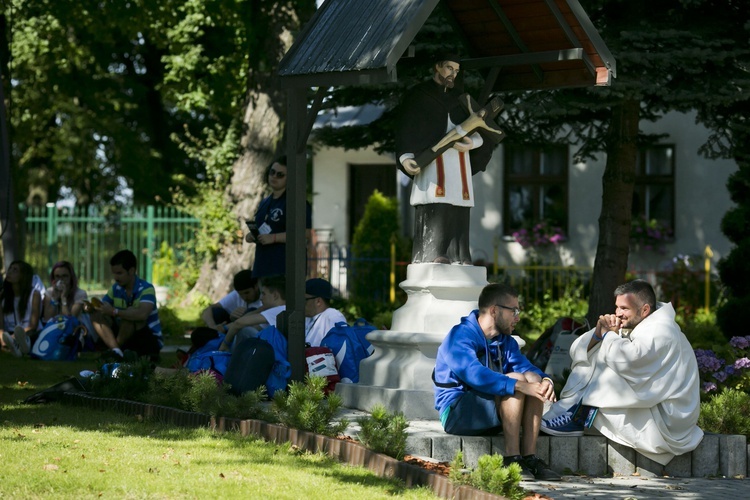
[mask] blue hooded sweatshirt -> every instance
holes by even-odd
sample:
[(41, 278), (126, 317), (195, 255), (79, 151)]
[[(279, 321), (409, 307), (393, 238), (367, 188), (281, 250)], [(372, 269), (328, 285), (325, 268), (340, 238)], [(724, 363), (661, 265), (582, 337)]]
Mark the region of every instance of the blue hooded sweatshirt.
[[(438, 349), (434, 376), (435, 390), (435, 407), (440, 415), (469, 389), (489, 395), (504, 396), (513, 394), (515, 390), (516, 380), (505, 375), (512, 372), (523, 373), (531, 371), (543, 378), (548, 376), (534, 365), (521, 353), (517, 342), (512, 336), (501, 334), (488, 342), (478, 322), (478, 309), (462, 318), (460, 324), (453, 327)], [(502, 374), (491, 366), (499, 360), (499, 352), (502, 356)]]

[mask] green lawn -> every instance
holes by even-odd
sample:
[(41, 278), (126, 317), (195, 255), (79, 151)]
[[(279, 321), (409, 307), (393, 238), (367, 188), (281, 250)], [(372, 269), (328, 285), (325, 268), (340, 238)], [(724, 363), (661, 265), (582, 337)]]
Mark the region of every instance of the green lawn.
[(19, 402), (39, 390), (50, 386), (83, 369), (96, 369), (95, 355), (91, 354), (77, 362), (46, 362), (14, 358), (7, 353), (0, 353), (0, 410), (3, 425), (0, 429), (0, 498), (210, 498), (336, 499), (400, 497), (425, 499), (436, 497), (427, 489), (408, 490), (398, 481), (382, 479), (364, 469), (345, 466), (323, 455), (315, 455), (235, 434), (216, 434), (206, 429), (184, 429), (143, 421), (137, 417), (58, 404), (26, 405)]

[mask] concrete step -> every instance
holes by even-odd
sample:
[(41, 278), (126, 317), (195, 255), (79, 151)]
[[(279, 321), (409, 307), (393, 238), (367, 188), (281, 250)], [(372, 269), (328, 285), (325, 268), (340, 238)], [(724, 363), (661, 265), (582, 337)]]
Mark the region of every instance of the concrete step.
[[(678, 477), (705, 477), (709, 476), (744, 477), (748, 475), (748, 456), (750, 452), (745, 435), (731, 435), (706, 434), (697, 449), (690, 453), (675, 457), (667, 466), (663, 466), (638, 453), (633, 449), (611, 441), (602, 436), (564, 437), (539, 436), (537, 454), (559, 473), (581, 473), (594, 476), (609, 474), (628, 476), (635, 474), (645, 477), (669, 476)], [(475, 467), (480, 455), (504, 452), (504, 436), (453, 436), (434, 430), (410, 433), (407, 442), (407, 453), (429, 457), (441, 461), (452, 461), (458, 450), (462, 450), (468, 467)]]

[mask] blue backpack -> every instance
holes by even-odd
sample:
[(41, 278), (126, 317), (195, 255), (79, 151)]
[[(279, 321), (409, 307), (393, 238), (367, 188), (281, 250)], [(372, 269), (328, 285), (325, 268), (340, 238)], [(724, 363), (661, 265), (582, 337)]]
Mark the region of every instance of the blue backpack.
[(351, 326), (344, 322), (336, 323), (321, 341), (321, 346), (330, 348), (336, 359), (341, 382), (358, 383), (359, 379), (359, 365), (361, 361), (372, 354), (375, 349), (365, 337), (368, 333), (378, 329), (373, 325), (360, 318)]
[(274, 361), (271, 372), (267, 380), (266, 387), (268, 396), (270, 399), (277, 390), (285, 390), (287, 386), (292, 373), (291, 366), (288, 360), (288, 344), (287, 340), (279, 330), (274, 326), (269, 326), (260, 331), (258, 338), (266, 341), (272, 346), (274, 353)]
[(83, 345), (83, 338), (85, 335), (85, 329), (75, 316), (58, 315), (51, 318), (47, 323), (38, 336), (32, 347), (30, 354), (32, 358), (43, 360), (65, 360), (69, 361), (76, 360), (77, 356)]
[(207, 371), (216, 375), (218, 379), (223, 379), (227, 369), (231, 356), (231, 352), (219, 351), (219, 347), (225, 336), (221, 333), (217, 338), (209, 341), (191, 354), (185, 366), (192, 373)]

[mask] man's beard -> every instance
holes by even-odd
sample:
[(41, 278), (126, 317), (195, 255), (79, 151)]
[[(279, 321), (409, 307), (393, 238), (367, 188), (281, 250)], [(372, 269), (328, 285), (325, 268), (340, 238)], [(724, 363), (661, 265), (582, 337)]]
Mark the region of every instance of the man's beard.
[(455, 83), (454, 80), (444, 76), (438, 73), (436, 73), (437, 78), (440, 85), (448, 89), (452, 89), (453, 88)]

